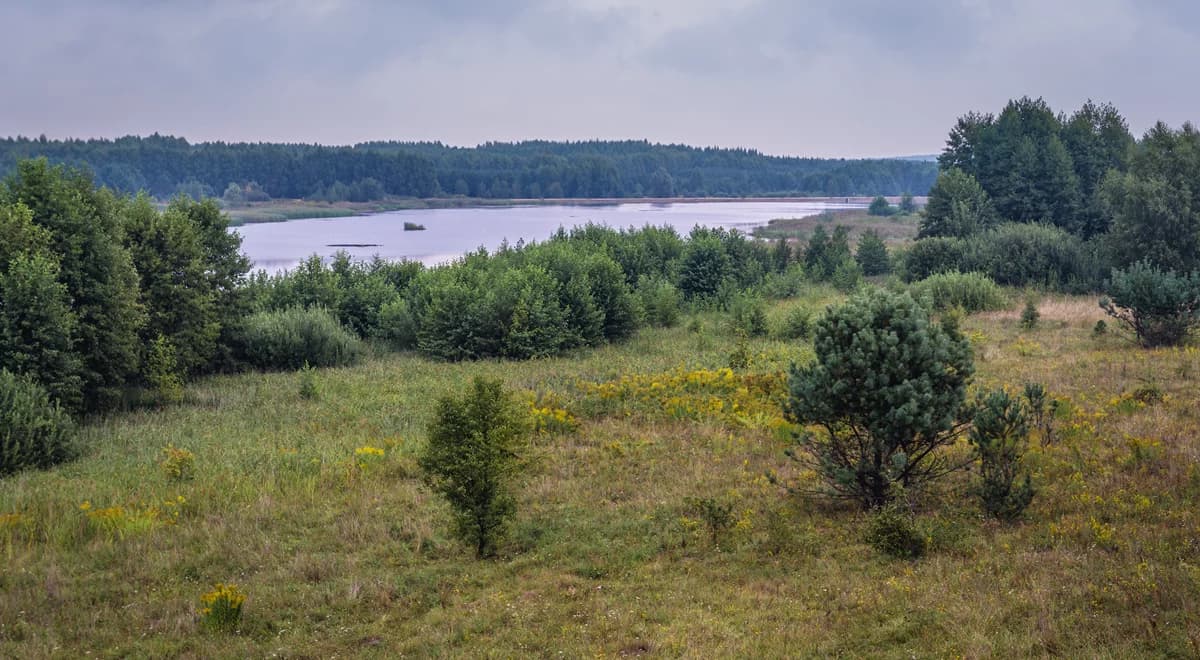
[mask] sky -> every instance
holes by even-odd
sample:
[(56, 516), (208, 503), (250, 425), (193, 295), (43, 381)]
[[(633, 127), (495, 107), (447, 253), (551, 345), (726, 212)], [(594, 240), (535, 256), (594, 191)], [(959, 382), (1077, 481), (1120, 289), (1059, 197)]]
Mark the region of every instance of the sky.
[(341, 144), (370, 140), (435, 140), (458, 145), (527, 139), (646, 139), (657, 142), (754, 148), (770, 154), (833, 157), (893, 156), (939, 152), (956, 118), (969, 111), (998, 112), (1010, 97), (1044, 97), (1056, 110), (1072, 111), (1088, 99), (1116, 104), (1138, 136), (1158, 119), (1174, 126), (1200, 118), (1200, 89), (1193, 70), (1200, 57), (1200, 2), (1185, 0), (288, 0), (4, 0), (0, 5), (0, 135), (75, 137), (170, 134), (196, 141), (276, 141)]

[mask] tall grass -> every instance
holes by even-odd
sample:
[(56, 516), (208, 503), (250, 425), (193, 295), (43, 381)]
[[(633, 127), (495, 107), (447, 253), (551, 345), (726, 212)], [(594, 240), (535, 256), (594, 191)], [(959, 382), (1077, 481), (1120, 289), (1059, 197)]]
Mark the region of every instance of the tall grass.
[[(184, 404), (92, 421), (82, 428), (83, 458), (49, 471), (23, 472), (0, 481), (0, 657), (78, 656), (97, 649), (110, 656), (583, 655), (753, 656), (1191, 657), (1200, 638), (1200, 586), (1195, 577), (1195, 530), (1200, 528), (1200, 441), (1195, 434), (1200, 354), (1190, 349), (1141, 350), (1111, 338), (1093, 339), (1087, 318), (1021, 331), (1015, 313), (971, 316), (962, 323), (977, 353), (977, 387), (1040, 381), (1060, 403), (1052, 442), (1033, 436), (1027, 458), (1038, 493), (1022, 524), (985, 523), (965, 491), (970, 475), (954, 479), (915, 515), (929, 548), (918, 562), (892, 560), (865, 543), (868, 521), (858, 513), (791, 496), (775, 484), (809, 480), (784, 457), (792, 429), (773, 426), (774, 402), (752, 385), (812, 355), (805, 342), (749, 339), (750, 366), (733, 376), (731, 404), (707, 415), (708, 391), (683, 389), (692, 370), (720, 371), (738, 340), (714, 312), (574, 356), (521, 362), (440, 363), (401, 353), (321, 372), (321, 398), (302, 398), (298, 373), (257, 373), (209, 378), (189, 385)], [(415, 459), (437, 396), (461, 392), (475, 375), (499, 378), (533, 405), (563, 407), (579, 419), (578, 430), (529, 438), (530, 465), (518, 489), (517, 518), (497, 560), (480, 562), (451, 535), (451, 512), (422, 485)], [(213, 632), (201, 624), (199, 598), (217, 584), (234, 582), (246, 596), (237, 631)], [(659, 408), (632, 401), (591, 414), (578, 384), (617, 381), (630, 375)], [(730, 505), (731, 524), (716, 544), (693, 503), (706, 499)], [(172, 481), (159, 465), (166, 445), (194, 453), (194, 478)], [(800, 304), (819, 313), (822, 299), (780, 302), (767, 312), (775, 320)], [(1134, 396), (1150, 379), (1164, 397), (1148, 402)], [(1070, 311), (1096, 302), (1067, 298), (1050, 302)], [(676, 397), (695, 407), (686, 415), (673, 415)]]

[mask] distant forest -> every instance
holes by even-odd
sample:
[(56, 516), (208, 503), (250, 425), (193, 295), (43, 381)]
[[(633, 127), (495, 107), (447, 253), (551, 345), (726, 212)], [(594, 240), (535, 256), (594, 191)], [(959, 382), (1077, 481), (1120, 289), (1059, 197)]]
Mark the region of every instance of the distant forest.
[(263, 143), (190, 143), (184, 138), (155, 136), (81, 140), (0, 138), (0, 174), (10, 173), (21, 159), (40, 157), (89, 172), (96, 183), (127, 194), (143, 190), (163, 200), (181, 193), (200, 199), (211, 195), (244, 202), (276, 198), (304, 198), (331, 201), (368, 201), (389, 195), (414, 197), (463, 196), (489, 198), (560, 198), (752, 196), (816, 195), (826, 196), (922, 194), (930, 188), (937, 174), (937, 163), (898, 159), (823, 159), (768, 156), (753, 150), (651, 144), (645, 141), (618, 141), (489, 143), (475, 147), (453, 147), (439, 143), (371, 142), (348, 147)]

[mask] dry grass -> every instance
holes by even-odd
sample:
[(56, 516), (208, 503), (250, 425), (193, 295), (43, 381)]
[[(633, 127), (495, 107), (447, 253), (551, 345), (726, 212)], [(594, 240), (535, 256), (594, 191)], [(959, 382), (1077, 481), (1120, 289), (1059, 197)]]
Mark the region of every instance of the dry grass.
[[(886, 559), (861, 541), (864, 518), (859, 512), (790, 496), (763, 477), (802, 478), (782, 454), (788, 442), (765, 421), (741, 424), (723, 418), (677, 419), (645, 406), (591, 414), (576, 382), (724, 365), (734, 340), (708, 315), (702, 337), (683, 329), (645, 331), (629, 343), (570, 358), (524, 363), (443, 364), (404, 355), (385, 355), (356, 368), (320, 371), (322, 399), (305, 402), (294, 373), (217, 378), (194, 385), (184, 406), (119, 416), (87, 426), (88, 456), (58, 469), (0, 480), (0, 513), (22, 517), (0, 529), (0, 657), (127, 656), (227, 657), (649, 655), (653, 656), (1090, 657), (1194, 657), (1200, 653), (1200, 440), (1198, 430), (1200, 354), (1193, 349), (1143, 351), (1113, 335), (1092, 338), (1095, 299), (1047, 297), (1037, 329), (1021, 330), (1018, 310), (969, 317), (963, 325), (976, 347), (979, 387), (1040, 381), (1062, 402), (1053, 439), (1035, 438), (1029, 458), (1039, 492), (1025, 521), (1011, 526), (982, 520), (966, 492), (970, 474), (943, 482), (919, 516), (932, 538), (933, 553), (916, 563)], [(582, 421), (575, 433), (537, 437), (528, 448), (535, 461), (521, 488), (520, 512), (500, 561), (479, 562), (448, 534), (447, 509), (421, 486), (414, 459), (436, 396), (462, 388), (475, 373), (500, 377), (513, 389), (555, 393)], [(162, 503), (183, 494), (187, 503), (177, 523), (120, 536), (98, 533), (80, 507)], [(248, 594), (243, 622), (237, 633), (211, 633), (198, 626), (198, 597), (218, 581), (235, 582)], [(715, 548), (686, 500), (712, 496), (734, 502), (739, 525)], [(764, 340), (753, 343), (753, 372), (770, 373), (809, 353), (806, 346)], [(169, 443), (196, 453), (196, 479), (169, 483), (158, 467), (160, 448)], [(384, 458), (359, 468), (353, 451), (364, 444), (387, 449)], [(1139, 402), (1152, 387), (1165, 396), (1159, 401)]]

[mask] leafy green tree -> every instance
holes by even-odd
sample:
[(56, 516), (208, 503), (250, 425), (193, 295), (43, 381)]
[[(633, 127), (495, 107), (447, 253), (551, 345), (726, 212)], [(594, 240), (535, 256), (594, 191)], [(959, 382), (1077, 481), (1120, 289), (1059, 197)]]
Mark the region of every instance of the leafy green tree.
[(175, 198), (167, 208), (167, 213), (180, 213), (189, 218), (203, 251), (204, 274), (208, 290), (212, 293), (215, 315), (220, 327), (216, 351), (210, 362), (213, 369), (232, 369), (235, 365), (234, 353), (240, 338), (242, 325), (251, 311), (252, 302), (246, 285), (251, 262), (241, 251), (242, 240), (239, 234), (229, 231), (229, 218), (212, 199), (197, 202), (186, 198)]
[(499, 538), (515, 511), (513, 488), (520, 466), (520, 446), (527, 433), (527, 421), (500, 381), (475, 377), (471, 390), (460, 397), (448, 395), (437, 400), (435, 416), (428, 429), (428, 442), (419, 460), (427, 484), (446, 499), (454, 511), (459, 535), (474, 547), (477, 557), (483, 558), (495, 555)]
[(138, 276), (128, 252), (121, 243), (121, 204), (109, 191), (95, 188), (87, 176), (50, 165), (43, 159), (20, 162), (0, 193), (0, 201), (22, 204), (32, 212), (33, 223), (47, 230), (51, 240), (51, 250), (58, 259), (60, 267), (59, 281), (67, 286), (67, 293), (78, 321), (75, 347), (83, 362), (83, 400), (85, 408), (93, 410), (110, 408), (119, 401), (126, 383), (140, 370), (139, 331), (145, 321), (145, 314), (139, 302)]
[(141, 330), (141, 341), (149, 348), (158, 337), (163, 337), (173, 348), (180, 374), (190, 374), (204, 371), (216, 353), (220, 327), (215, 297), (207, 279), (204, 249), (191, 219), (174, 207), (160, 214), (144, 195), (134, 200), (125, 212), (124, 239), (140, 281), (141, 303), (147, 314), (147, 322)]
[(732, 274), (732, 267), (728, 256), (720, 239), (714, 236), (695, 236), (688, 242), (682, 254), (679, 288), (688, 299), (701, 299), (714, 297), (722, 285)]
[(907, 294), (874, 289), (855, 296), (847, 303), (826, 313), (816, 324), (814, 340), (815, 362), (805, 366), (792, 365), (788, 378), (789, 395), (783, 409), (789, 421), (819, 428), (800, 435), (799, 451), (790, 454), (816, 471), (832, 495), (853, 499), (870, 508), (887, 504), (900, 484), (910, 493), (956, 468), (939, 449), (952, 443), (964, 419), (965, 389), (973, 371), (970, 344), (949, 320), (941, 325), (931, 324), (925, 310)]
[(865, 276), (885, 275), (890, 272), (890, 261), (885, 243), (876, 231), (868, 230), (859, 238), (855, 258)]
[(1190, 123), (1175, 131), (1160, 122), (1149, 131), (1133, 152), (1129, 172), (1124, 174), (1111, 171), (1099, 188), (1102, 210), (1111, 224), (1108, 244), (1118, 266), (1124, 267), (1146, 258), (1160, 267), (1182, 271), (1200, 270), (1200, 179), (1200, 133)]
[(774, 272), (781, 273), (786, 272), (793, 259), (793, 253), (787, 238), (781, 236), (774, 244), (772, 254), (772, 263)]
[(874, 216), (887, 216), (892, 215), (893, 211), (891, 206), (887, 199), (882, 196), (876, 196), (869, 205), (868, 210), (868, 214)]
[(82, 361), (75, 349), (76, 317), (71, 309), (66, 286), (57, 281), (60, 274), (58, 264), (46, 252), (22, 253), (0, 269), (0, 368), (35, 378), (53, 398), (69, 410), (77, 410), (82, 404)]
[(1103, 204), (1096, 193), (1109, 170), (1123, 171), (1127, 169), (1135, 141), (1129, 131), (1126, 121), (1111, 104), (1097, 104), (1089, 99), (1064, 125), (1061, 137), (1064, 145), (1071, 156), (1078, 179), (1081, 205), (1076, 226), (1077, 231), (1087, 239), (1102, 234), (1108, 229), (1109, 218), (1104, 214)]
[(907, 215), (915, 214), (917, 211), (917, 207), (913, 197), (910, 193), (904, 192), (901, 197), (898, 207), (899, 213)]
[(1147, 261), (1139, 261), (1127, 269), (1113, 269), (1111, 278), (1105, 285), (1106, 294), (1100, 301), (1100, 306), (1110, 316), (1120, 321), (1133, 331), (1139, 343), (1146, 348), (1176, 345), (1182, 342), (1193, 328), (1200, 324), (1200, 272), (1178, 274), (1170, 270), (1162, 270)]
[(920, 223), (918, 238), (939, 237), (967, 237), (997, 224), (996, 213), (987, 194), (974, 177), (959, 169), (949, 169), (940, 174), (929, 194), (929, 199)]

